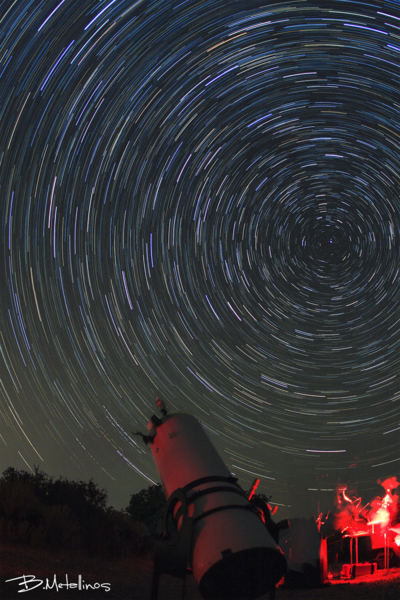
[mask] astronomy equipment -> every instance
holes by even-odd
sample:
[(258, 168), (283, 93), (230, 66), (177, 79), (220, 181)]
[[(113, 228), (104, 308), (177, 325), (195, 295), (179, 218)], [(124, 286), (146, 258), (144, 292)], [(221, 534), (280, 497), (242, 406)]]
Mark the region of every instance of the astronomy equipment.
[(290, 588), (304, 587), (313, 588), (324, 584), (328, 577), (327, 548), (327, 541), (321, 535), (313, 517), (308, 519), (304, 518), (295, 519), (291, 519), (289, 528), (279, 531), (279, 544), (283, 551), (287, 560), (287, 572), (285, 576), (285, 585)]
[[(168, 504), (161, 529), (166, 533), (165, 539), (157, 543), (153, 577), (152, 600), (157, 598), (159, 578), (163, 572), (184, 578), (188, 565), (192, 567), (193, 577), (204, 599), (232, 600), (241, 599), (251, 600), (274, 588), (286, 571), (286, 561), (284, 555), (263, 524), (243, 491), (224, 463), (200, 424), (193, 416), (186, 414), (168, 414), (162, 401), (156, 400), (164, 417), (153, 416), (148, 426), (151, 434), (142, 437), (148, 443), (161, 479)], [(174, 536), (167, 533), (168, 523), (171, 518), (176, 529)]]

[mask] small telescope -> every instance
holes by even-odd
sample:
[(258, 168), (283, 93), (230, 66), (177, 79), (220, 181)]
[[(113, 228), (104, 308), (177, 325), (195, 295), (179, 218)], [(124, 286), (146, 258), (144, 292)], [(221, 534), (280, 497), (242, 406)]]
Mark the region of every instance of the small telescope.
[[(202, 596), (207, 600), (252, 600), (272, 590), (286, 572), (286, 558), (267, 530), (245, 493), (231, 474), (198, 421), (193, 416), (186, 414), (167, 414), (163, 401), (156, 399), (163, 417), (153, 416), (148, 425), (149, 435), (142, 437), (149, 444), (168, 502), (161, 529), (165, 537), (157, 543), (156, 548), (151, 599), (156, 600), (160, 575), (166, 573), (184, 578), (188, 567), (192, 568), (194, 579)], [(168, 533), (168, 523), (172, 521), (173, 532)]]

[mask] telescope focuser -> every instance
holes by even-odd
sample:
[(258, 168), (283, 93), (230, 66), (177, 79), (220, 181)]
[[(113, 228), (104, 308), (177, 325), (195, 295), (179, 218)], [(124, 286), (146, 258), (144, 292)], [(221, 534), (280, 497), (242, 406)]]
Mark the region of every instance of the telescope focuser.
[(154, 442), (155, 435), (146, 435), (141, 432), (132, 432), (133, 435), (138, 435), (142, 437), (143, 442), (147, 445), (150, 443), (151, 444), (155, 443)]
[(160, 411), (163, 415), (164, 417), (167, 416), (167, 411), (164, 403), (161, 399), (157, 397), (156, 400), (157, 405)]

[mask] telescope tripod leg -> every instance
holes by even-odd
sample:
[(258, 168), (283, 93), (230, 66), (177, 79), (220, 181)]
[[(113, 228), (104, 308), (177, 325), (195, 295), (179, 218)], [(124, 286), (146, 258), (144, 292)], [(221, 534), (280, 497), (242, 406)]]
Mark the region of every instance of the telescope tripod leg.
[[(162, 571), (158, 570), (159, 569), (154, 568), (153, 572), (152, 581), (152, 585), (151, 589), (150, 600), (158, 600), (158, 594), (160, 578)], [(183, 582), (181, 600), (185, 600), (186, 584), (186, 575), (184, 575), (183, 578)]]
[(185, 599), (186, 583), (186, 574), (183, 578), (183, 582), (182, 593), (181, 600), (184, 600)]
[(157, 600), (158, 598), (158, 593), (160, 577), (161, 573), (158, 569), (154, 568), (153, 572), (152, 583), (151, 591), (150, 600)]
[(171, 541), (157, 541), (155, 549), (152, 585), (151, 589), (150, 600), (158, 600), (158, 593), (160, 578), (162, 574), (168, 574), (183, 579), (182, 600), (184, 600), (185, 594), (186, 577), (190, 556), (190, 552), (193, 534), (193, 518), (186, 517), (183, 521), (179, 532), (175, 538)]

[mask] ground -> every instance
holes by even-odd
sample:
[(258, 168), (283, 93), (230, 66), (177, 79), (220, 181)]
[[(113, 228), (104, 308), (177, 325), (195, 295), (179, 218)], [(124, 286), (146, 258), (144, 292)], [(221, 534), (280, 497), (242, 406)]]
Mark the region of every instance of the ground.
[[(110, 561), (86, 558), (36, 549), (15, 544), (6, 543), (0, 545), (0, 600), (19, 600), (24, 586), (18, 585), (23, 581), (21, 576), (34, 576), (37, 581), (29, 583), (24, 600), (58, 600), (63, 597), (67, 600), (100, 600), (106, 598), (110, 600), (149, 600), (152, 580), (152, 560), (128, 559)], [(346, 581), (333, 578), (324, 588), (307, 590), (291, 590), (279, 587), (276, 592), (276, 600), (400, 600), (400, 568), (385, 571), (379, 570), (376, 575)], [(182, 580), (163, 575), (160, 582), (158, 600), (179, 600), (182, 596)], [(185, 600), (202, 600), (192, 577), (188, 576), (186, 580)], [(79, 584), (79, 575), (82, 589), (61, 587), (60, 584), (66, 584), (66, 575), (69, 583)], [(56, 582), (60, 589), (43, 589), (46, 584), (46, 578), (51, 586)], [(99, 589), (85, 589), (89, 583)], [(6, 580), (18, 577), (21, 578), (12, 582)], [(268, 600), (267, 594), (258, 600)], [(38, 587), (32, 588), (39, 583)]]

